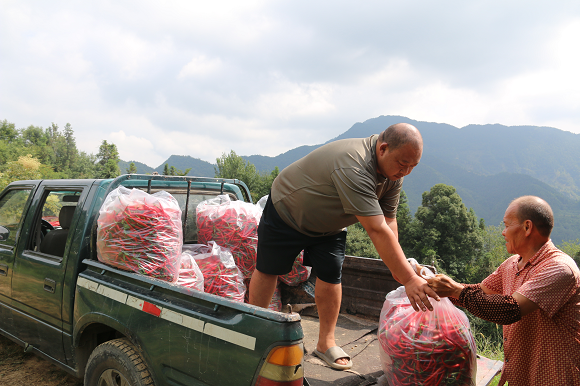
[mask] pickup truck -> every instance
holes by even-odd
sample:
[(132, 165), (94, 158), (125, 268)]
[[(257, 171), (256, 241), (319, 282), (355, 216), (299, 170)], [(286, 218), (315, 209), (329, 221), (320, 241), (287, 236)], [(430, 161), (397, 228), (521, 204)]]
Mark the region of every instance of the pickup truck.
[[(343, 297), (336, 341), (355, 357), (353, 371), (343, 372), (332, 370), (312, 355), (318, 330), (312, 282), (308, 281), (299, 287), (283, 287), (282, 299), (285, 312), (276, 312), (233, 301), (106, 265), (97, 260), (96, 238), (99, 210), (108, 193), (120, 186), (140, 189), (150, 193), (167, 190), (181, 206), (184, 244), (192, 244), (197, 242), (196, 208), (200, 202), (220, 194), (228, 194), (232, 200), (251, 202), (250, 192), (244, 182), (233, 179), (137, 175), (124, 175), (115, 179), (97, 180), (41, 180), (12, 182), (0, 195), (0, 333), (33, 353), (48, 360), (84, 381), (84, 386), (239, 385), (273, 386), (328, 385), (354, 386), (375, 384), (382, 374), (376, 337), (377, 320), (386, 294), (399, 286), (381, 260), (347, 256), (343, 266)], [(501, 362), (478, 358), (478, 386), (487, 384), (501, 367)]]
[(0, 333), (33, 352), (84, 380), (85, 386), (104, 385), (303, 385), (303, 334), (299, 314), (274, 312), (183, 287), (106, 265), (98, 262), (95, 244), (99, 210), (108, 193), (120, 185), (153, 193), (163, 190), (172, 194), (181, 205), (184, 243), (196, 243), (196, 207), (198, 203), (219, 194), (227, 194), (234, 200), (252, 201), (247, 186), (240, 180), (185, 177), (124, 175), (115, 179), (95, 180), (42, 180), (13, 182), (0, 194)]

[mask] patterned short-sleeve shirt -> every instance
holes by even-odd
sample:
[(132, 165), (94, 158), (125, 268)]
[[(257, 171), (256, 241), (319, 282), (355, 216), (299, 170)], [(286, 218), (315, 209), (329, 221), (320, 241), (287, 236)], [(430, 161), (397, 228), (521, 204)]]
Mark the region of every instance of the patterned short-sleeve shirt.
[(538, 305), (540, 309), (525, 316), (518, 322), (503, 327), (504, 343), (504, 364), (499, 385), (503, 385), (507, 381), (510, 386), (543, 386), (547, 385), (580, 386), (580, 272), (575, 262), (567, 255), (556, 248), (549, 240), (526, 264), (522, 269), (518, 269), (519, 255), (515, 255), (506, 260), (497, 270), (482, 282), (484, 286), (495, 292), (507, 295), (517, 292)]

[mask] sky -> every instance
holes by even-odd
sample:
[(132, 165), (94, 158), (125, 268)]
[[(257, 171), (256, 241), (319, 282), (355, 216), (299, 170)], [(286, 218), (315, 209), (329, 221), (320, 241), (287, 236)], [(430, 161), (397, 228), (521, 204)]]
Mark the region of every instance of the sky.
[(321, 144), (347, 131), (353, 124), (383, 115), (399, 115), (420, 121), (446, 123), (460, 128), (469, 124), (488, 124), (548, 126), (580, 134), (580, 4), (577, 0), (523, 1), (498, 0), (480, 1), (454, 0), (267, 1), (249, 0), (220, 1), (166, 0), (66, 1), (0, 0), (0, 119), (16, 124), (16, 128), (72, 124), (79, 150), (95, 154), (103, 140), (116, 144), (122, 160), (141, 162), (156, 168), (171, 155), (187, 155), (213, 163), (224, 153), (275, 156), (299, 146)]

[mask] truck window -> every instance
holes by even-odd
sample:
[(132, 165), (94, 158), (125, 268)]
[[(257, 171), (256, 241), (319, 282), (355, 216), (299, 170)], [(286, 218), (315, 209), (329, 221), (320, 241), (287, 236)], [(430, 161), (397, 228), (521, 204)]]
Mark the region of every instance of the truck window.
[(11, 248), (15, 246), (17, 233), (21, 223), (28, 198), (29, 198), (31, 191), (30, 189), (15, 189), (6, 193), (0, 200), (0, 244)]
[(43, 253), (59, 257), (63, 257), (70, 227), (81, 192), (68, 190), (48, 190), (45, 194), (42, 202), (40, 214), (38, 215), (37, 228), (34, 233), (29, 249)]

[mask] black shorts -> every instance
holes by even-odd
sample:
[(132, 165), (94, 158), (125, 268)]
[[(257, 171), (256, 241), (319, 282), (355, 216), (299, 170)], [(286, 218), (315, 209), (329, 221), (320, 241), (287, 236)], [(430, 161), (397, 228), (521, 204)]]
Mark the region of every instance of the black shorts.
[(339, 284), (341, 280), (341, 269), (345, 257), (346, 235), (346, 230), (330, 236), (311, 237), (298, 232), (283, 221), (275, 209), (270, 197), (268, 197), (258, 228), (257, 270), (263, 273), (275, 275), (282, 275), (290, 272), (294, 262), (299, 253), (304, 249), (304, 264), (313, 267), (318, 278), (332, 284)]

